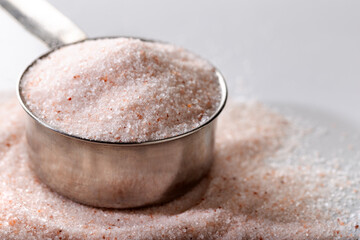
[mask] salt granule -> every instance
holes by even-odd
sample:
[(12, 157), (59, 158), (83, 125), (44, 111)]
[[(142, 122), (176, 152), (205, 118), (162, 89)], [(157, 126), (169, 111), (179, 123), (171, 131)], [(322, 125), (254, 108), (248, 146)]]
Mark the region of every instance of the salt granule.
[[(328, 158), (329, 168), (324, 168), (316, 163), (321, 160), (318, 156), (294, 155), (290, 149), (300, 147), (302, 132), (292, 121), (256, 102), (248, 101), (230, 104), (219, 119), (215, 147), (215, 161), (209, 175), (189, 192), (185, 195), (167, 204), (135, 210), (110, 210), (94, 208), (75, 203), (53, 192), (38, 180), (29, 167), (29, 160), (26, 152), (23, 120), (24, 114), (14, 98), (0, 105), (0, 239), (185, 239), (359, 239), (359, 218), (358, 211), (348, 211), (360, 198), (359, 191), (351, 191), (359, 186), (358, 162), (351, 162), (354, 173), (351, 178), (331, 165), (337, 163)], [(352, 189), (348, 194), (343, 191), (347, 188)]]
[(35, 115), (51, 126), (68, 134), (88, 139), (115, 142), (141, 142), (166, 138), (187, 132), (206, 122), (215, 112), (219, 105), (221, 95), (219, 83), (214, 67), (199, 57), (181, 48), (164, 43), (146, 42), (137, 39), (117, 38), (111, 39), (91, 40), (61, 48), (35, 63), (23, 78), (22, 85), (22, 92), (28, 106)]

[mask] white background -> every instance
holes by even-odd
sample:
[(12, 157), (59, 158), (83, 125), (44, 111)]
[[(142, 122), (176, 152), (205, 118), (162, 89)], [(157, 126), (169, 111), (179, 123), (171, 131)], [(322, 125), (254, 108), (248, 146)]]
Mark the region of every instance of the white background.
[[(116, 35), (139, 36), (171, 42), (189, 49), (208, 59), (222, 71), (228, 81), (232, 96), (241, 94), (241, 81), (256, 96), (265, 102), (287, 104), (295, 104), (328, 112), (360, 127), (360, 1), (354, 0), (309, 0), (235, 1), (184, 0), (180, 1), (158, 0), (153, 1), (145, 0), (94, 0), (50, 0), (50, 2), (82, 28), (90, 37)], [(47, 50), (46, 46), (27, 32), (4, 12), (0, 9), (0, 90), (14, 89), (19, 74), (32, 60)]]

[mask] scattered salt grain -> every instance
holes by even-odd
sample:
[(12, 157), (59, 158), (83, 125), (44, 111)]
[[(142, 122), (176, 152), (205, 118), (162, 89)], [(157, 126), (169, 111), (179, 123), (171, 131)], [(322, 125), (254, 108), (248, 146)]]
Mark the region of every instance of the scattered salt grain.
[(214, 113), (219, 105), (221, 94), (215, 68), (206, 61), (191, 53), (181, 48), (168, 44), (149, 42), (133, 39), (118, 38), (114, 39), (91, 40), (62, 48), (39, 60), (32, 66), (24, 77), (22, 83), (23, 95), (29, 108), (43, 121), (53, 127), (66, 133), (88, 139), (115, 142), (140, 142), (166, 138), (178, 135), (196, 128), (208, 120)]
[[(230, 104), (219, 119), (217, 131), (215, 161), (209, 176), (187, 194), (167, 204), (144, 209), (130, 210), (110, 210), (93, 208), (75, 203), (53, 192), (40, 182), (29, 168), (25, 145), (23, 113), (14, 99), (0, 105), (0, 239), (183, 239), (359, 239), (359, 211), (349, 211), (360, 198), (357, 187), (360, 183), (358, 171), (359, 162), (349, 162), (352, 167), (352, 173), (332, 168), (333, 162), (325, 168), (318, 163), (316, 155), (307, 155), (299, 151), (294, 156), (292, 148), (301, 148), (297, 135), (303, 137), (303, 132), (291, 121), (254, 101)], [(349, 188), (352, 192), (343, 192)]]

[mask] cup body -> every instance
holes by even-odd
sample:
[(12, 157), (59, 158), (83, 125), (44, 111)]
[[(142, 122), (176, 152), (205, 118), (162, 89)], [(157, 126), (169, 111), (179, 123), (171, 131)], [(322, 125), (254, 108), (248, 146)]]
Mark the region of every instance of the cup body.
[(100, 143), (67, 136), (47, 128), (28, 115), (26, 125), (27, 148), (32, 168), (41, 181), (57, 192), (77, 202), (97, 207), (116, 208), (131, 208), (166, 202), (183, 194), (203, 177), (210, 169), (213, 159), (213, 154), (215, 127), (215, 121), (208, 124), (194, 133), (169, 141), (160, 141), (153, 144), (122, 144)]
[[(209, 170), (213, 162), (216, 119), (225, 106), (227, 98), (227, 89), (225, 81), (218, 69), (216, 72), (221, 90), (221, 100), (218, 108), (208, 121), (197, 128), (183, 134), (165, 139), (139, 143), (118, 143), (95, 141), (72, 136), (53, 128), (33, 114), (26, 104), (21, 87), (21, 77), (18, 86), (18, 95), (20, 103), (27, 113), (26, 128), (27, 149), (32, 169), (41, 180), (53, 190), (79, 203), (98, 207), (113, 208), (129, 208), (138, 207), (161, 203), (171, 200), (183, 194), (197, 183)], [(38, 58), (43, 58), (58, 49), (54, 49)], [(38, 60), (35, 60), (25, 71), (22, 75), (23, 77), (27, 71)], [(140, 39), (144, 41), (154, 41), (152, 40)]]

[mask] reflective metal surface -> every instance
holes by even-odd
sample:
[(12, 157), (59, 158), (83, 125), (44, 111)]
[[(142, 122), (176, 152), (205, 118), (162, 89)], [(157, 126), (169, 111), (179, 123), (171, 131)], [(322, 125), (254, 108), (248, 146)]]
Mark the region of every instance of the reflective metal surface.
[(51, 49), (65, 44), (79, 41), (87, 38), (85, 33), (60, 12), (45, 0), (33, 0), (29, 1), (23, 0), (0, 0), (0, 5), (7, 11), (29, 31), (46, 43)]
[(26, 133), (28, 145), (28, 153), (32, 162), (32, 167), (40, 179), (58, 193), (78, 202), (98, 207), (119, 208), (135, 207), (164, 202), (172, 199), (182, 194), (199, 180), (210, 168), (213, 156), (214, 123), (210, 124), (193, 134), (171, 141), (148, 145), (128, 145), (95, 143), (65, 136), (46, 128), (30, 117), (27, 123)]

